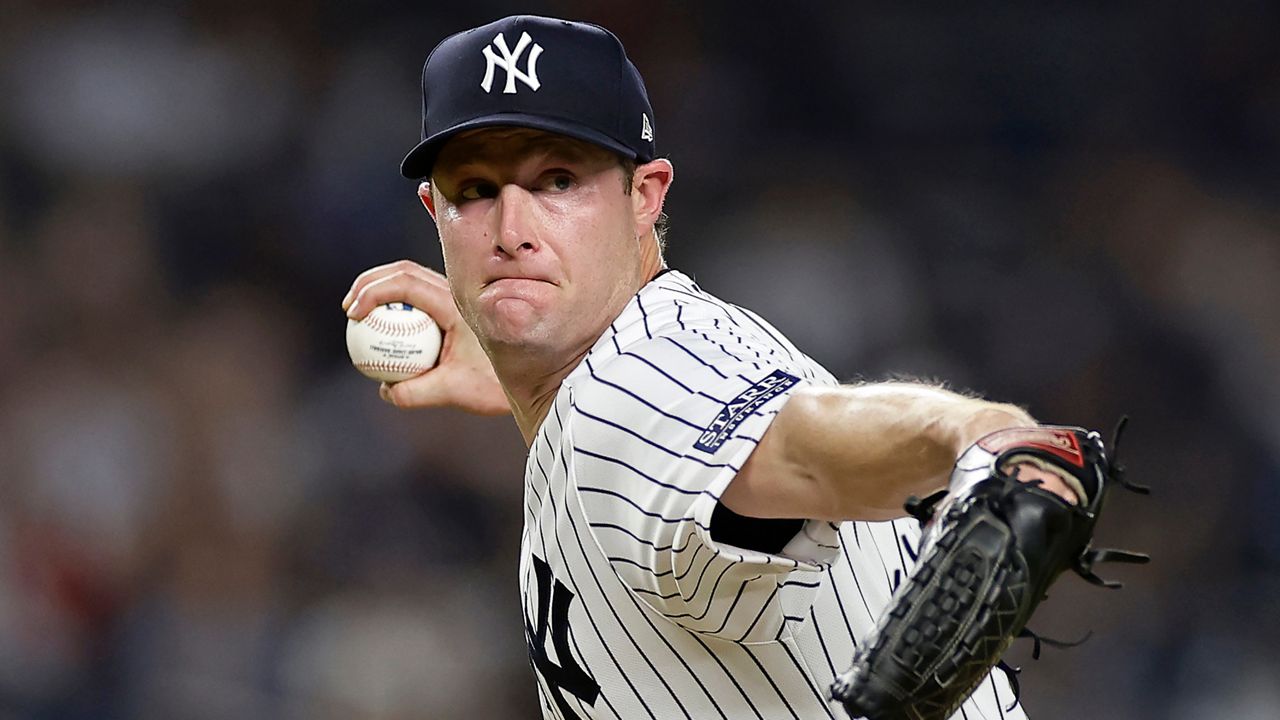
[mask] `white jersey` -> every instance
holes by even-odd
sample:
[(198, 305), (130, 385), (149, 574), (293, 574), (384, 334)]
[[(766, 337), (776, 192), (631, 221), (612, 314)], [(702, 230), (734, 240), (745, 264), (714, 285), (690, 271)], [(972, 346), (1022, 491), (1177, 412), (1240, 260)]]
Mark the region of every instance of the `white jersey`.
[[(919, 534), (916, 521), (829, 523), (809, 520), (779, 553), (746, 550), (714, 541), (709, 530), (717, 501), (791, 393), (805, 385), (835, 385), (837, 380), (756, 315), (706, 294), (688, 277), (670, 270), (644, 286), (564, 382), (530, 450), (526, 471), (525, 516), (520, 572), (527, 637), (545, 719), (704, 720), (847, 718), (828, 690), (836, 674), (848, 669), (857, 644), (870, 633), (900, 578), (910, 569)], [(968, 720), (1024, 719), (1003, 672), (995, 671), (953, 717)]]

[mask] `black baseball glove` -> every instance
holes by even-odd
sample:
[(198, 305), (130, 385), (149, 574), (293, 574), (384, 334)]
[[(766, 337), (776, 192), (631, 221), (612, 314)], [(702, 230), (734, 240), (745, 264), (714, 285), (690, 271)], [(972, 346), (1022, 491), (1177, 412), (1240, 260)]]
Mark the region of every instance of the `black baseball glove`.
[[(850, 670), (838, 677), (831, 690), (852, 717), (873, 720), (939, 720), (949, 717), (982, 681), (1025, 625), (1052, 582), (1069, 568), (1095, 584), (1117, 587), (1093, 574), (1093, 564), (1104, 561), (1147, 562), (1147, 556), (1123, 551), (1090, 549), (1092, 534), (1109, 485), (1117, 484), (1143, 494), (1147, 489), (1128, 482), (1096, 433), (1073, 427), (1044, 426), (1000, 431), (982, 438), (958, 459), (948, 489), (922, 501), (912, 497), (906, 509), (925, 525), (917, 567), (896, 591), (874, 633), (860, 645)], [(1053, 493), (1009, 476), (1010, 467), (1027, 462), (1060, 476), (1075, 492), (1080, 503), (1075, 506)]]

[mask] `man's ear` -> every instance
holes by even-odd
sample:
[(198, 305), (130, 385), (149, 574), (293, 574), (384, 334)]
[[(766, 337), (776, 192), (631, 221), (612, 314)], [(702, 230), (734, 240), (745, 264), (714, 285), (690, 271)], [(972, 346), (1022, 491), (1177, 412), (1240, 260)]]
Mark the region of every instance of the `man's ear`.
[(673, 180), (674, 168), (668, 160), (660, 158), (644, 164), (637, 166), (633, 177), (632, 196), (634, 216), (638, 235), (645, 235), (651, 230), (661, 214), (666, 195)]
[(424, 206), (434, 221), (436, 218), (435, 204), (431, 189), (431, 182), (428, 180), (423, 182), (419, 185), (418, 194)]

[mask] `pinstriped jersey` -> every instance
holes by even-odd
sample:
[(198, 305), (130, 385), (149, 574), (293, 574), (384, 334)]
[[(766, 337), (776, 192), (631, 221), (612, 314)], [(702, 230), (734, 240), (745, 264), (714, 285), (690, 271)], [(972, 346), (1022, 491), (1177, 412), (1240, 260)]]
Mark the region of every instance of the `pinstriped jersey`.
[[(766, 553), (715, 541), (710, 519), (720, 497), (790, 395), (802, 386), (835, 386), (836, 380), (757, 315), (707, 294), (685, 275), (668, 270), (642, 288), (563, 383), (531, 447), (527, 463), (520, 576), (527, 640), (545, 718), (563, 720), (606, 718), (667, 720), (847, 718), (827, 691), (836, 674), (848, 668), (859, 640), (869, 635), (898, 582), (910, 570), (919, 533), (914, 520), (832, 523), (808, 520), (778, 553)], [(1003, 672), (995, 670), (954, 717), (969, 720), (1024, 719)]]

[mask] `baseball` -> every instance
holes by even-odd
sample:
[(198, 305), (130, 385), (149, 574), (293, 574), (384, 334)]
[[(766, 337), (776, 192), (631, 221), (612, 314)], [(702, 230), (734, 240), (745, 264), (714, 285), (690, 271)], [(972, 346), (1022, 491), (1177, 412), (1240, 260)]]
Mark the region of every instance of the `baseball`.
[(360, 372), (371, 379), (391, 383), (402, 381), (421, 374), (431, 369), (437, 361), (442, 343), (442, 333), (435, 321), (426, 313), (406, 303), (389, 303), (375, 308), (360, 322), (348, 320), (346, 335), (347, 348), (353, 364)]

